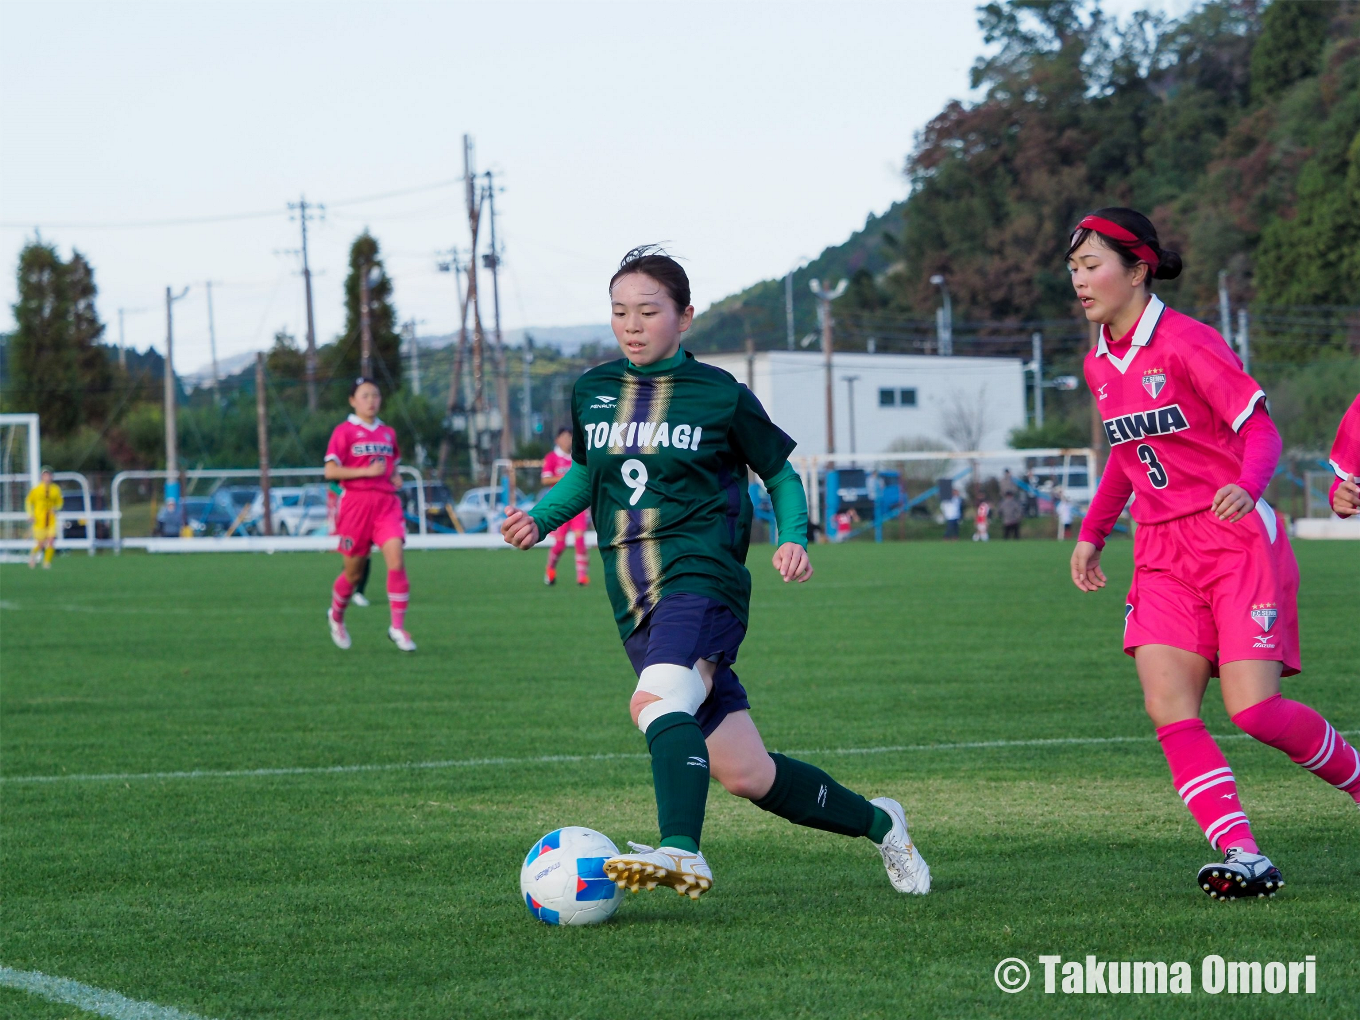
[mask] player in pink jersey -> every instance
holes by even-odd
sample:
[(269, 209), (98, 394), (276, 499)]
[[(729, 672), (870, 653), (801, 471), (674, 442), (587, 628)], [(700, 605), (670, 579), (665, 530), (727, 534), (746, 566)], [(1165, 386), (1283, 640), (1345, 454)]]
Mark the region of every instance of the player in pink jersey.
[(1355, 399), (1342, 418), (1331, 451), (1329, 463), (1336, 475), (1329, 492), (1329, 502), (1334, 512), (1343, 519), (1360, 513), (1360, 464), (1360, 394)]
[(376, 382), (360, 377), (351, 386), (349, 401), (355, 412), (333, 430), (325, 456), (325, 478), (340, 482), (344, 490), (335, 529), (344, 566), (333, 584), (332, 603), (327, 615), (332, 640), (340, 649), (348, 649), (352, 643), (344, 624), (344, 612), (364, 571), (373, 545), (381, 549), (387, 568), (387, 592), (392, 621), (387, 634), (401, 651), (413, 651), (417, 648), (403, 624), (409, 601), (409, 583), (404, 566), (405, 519), (398, 493), (400, 452), (395, 431), (377, 418), (382, 398)]
[[(575, 532), (575, 565), (577, 584), (584, 586), (589, 584), (589, 561), (586, 545), (585, 533), (588, 526), (589, 512), (584, 511), (551, 533), (554, 543), (549, 552), (544, 581), (546, 585), (554, 585), (556, 581), (556, 566), (566, 547), (569, 533)], [(555, 447), (544, 457), (541, 474), (541, 482), (545, 489), (552, 487), (570, 470), (573, 462), (571, 454), (572, 430), (565, 427), (559, 430), (555, 438)]]
[(1202, 867), (1197, 883), (1212, 897), (1269, 896), (1284, 884), (1278, 869), (1260, 852), (1239, 801), (1233, 772), (1199, 717), (1208, 679), (1219, 676), (1225, 705), (1235, 724), (1360, 801), (1360, 755), (1316, 711), (1281, 695), (1280, 678), (1300, 671), (1296, 600), (1299, 573), (1283, 525), (1261, 498), (1281, 452), (1280, 437), (1268, 414), (1262, 391), (1217, 331), (1167, 307), (1150, 292), (1152, 278), (1173, 279), (1182, 269), (1179, 254), (1161, 250), (1153, 224), (1134, 210), (1109, 207), (1082, 219), (1072, 237), (1066, 260), (1087, 319), (1102, 324), (1098, 345), (1086, 358), (1085, 377), (1101, 414), (1111, 454), (1071, 559), (1072, 580), (1082, 591), (1097, 591), (1107, 583), (1099, 562), (1102, 544), (1131, 497), (1135, 522), (1134, 576), (1125, 611), (1124, 650), (1134, 657), (1145, 699), (1179, 794), (1224, 862)]

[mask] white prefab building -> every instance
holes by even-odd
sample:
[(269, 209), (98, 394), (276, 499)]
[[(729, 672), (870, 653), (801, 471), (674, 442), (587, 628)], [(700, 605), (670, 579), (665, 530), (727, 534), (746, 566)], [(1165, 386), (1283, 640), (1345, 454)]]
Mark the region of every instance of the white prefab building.
[[(896, 441), (928, 440), (945, 449), (1007, 450), (1010, 431), (1026, 425), (1026, 383), (1021, 359), (856, 353), (836, 353), (831, 361), (835, 453), (888, 451)], [(748, 356), (744, 354), (701, 355), (700, 360), (719, 366), (750, 386), (774, 421), (797, 442), (799, 454), (827, 454), (825, 362), (820, 352), (767, 351)]]

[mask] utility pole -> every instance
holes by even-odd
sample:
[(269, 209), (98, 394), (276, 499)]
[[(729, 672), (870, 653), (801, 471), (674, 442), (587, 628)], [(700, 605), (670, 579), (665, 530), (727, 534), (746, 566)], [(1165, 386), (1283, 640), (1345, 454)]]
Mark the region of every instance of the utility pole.
[(1035, 410), (1035, 427), (1042, 429), (1044, 425), (1043, 368), (1042, 347), (1042, 333), (1034, 332), (1031, 337), (1035, 392), (1034, 400)]
[(854, 383), (860, 379), (860, 375), (847, 375), (842, 377), (843, 381), (847, 383), (848, 399), (849, 437), (849, 452), (853, 455), (856, 451), (855, 416), (854, 397)]
[(120, 369), (126, 372), (126, 347), (124, 331), (124, 309), (120, 307), (118, 310), (119, 328), (119, 342), (118, 357)]
[(1220, 270), (1218, 274), (1218, 290), (1220, 317), (1220, 332), (1225, 340), (1232, 346), (1232, 320), (1229, 290), (1227, 285), (1228, 271)]
[(361, 358), (360, 375), (365, 378), (371, 378), (371, 365), (372, 339), (369, 296), (371, 285), (370, 276), (377, 268), (370, 264), (365, 264), (360, 274), (360, 324)]
[(788, 351), (793, 351), (795, 347), (795, 336), (793, 299), (794, 267), (790, 267), (785, 280), (786, 343)]
[(267, 402), (265, 372), (265, 354), (257, 351), (255, 371), (258, 451), (260, 487), (263, 511), (263, 533), (267, 536), (272, 534), (272, 515), (270, 477), (270, 461), (268, 431)]
[(220, 406), (219, 372), (215, 340), (215, 332), (211, 291), (212, 281), (205, 281), (207, 301), (212, 377), (212, 385), (214, 396), (214, 403)]
[(407, 322), (406, 326), (409, 331), (408, 341), (410, 349), (410, 384), (413, 395), (419, 396), (421, 392), (417, 329), (417, 321), (413, 318)]
[(472, 451), (474, 482), (477, 474), (476, 450), (480, 443), (481, 429), (485, 429), (484, 338), (480, 316), (477, 285), (477, 248), (481, 208), (481, 195), (473, 168), (473, 142), (470, 135), (465, 134), (463, 139), (466, 201), (471, 243), (466, 269), (467, 279), (465, 301), (473, 316), (471, 363), (473, 420), (469, 427), (470, 447)]
[(937, 333), (938, 353), (942, 356), (952, 356), (953, 352), (952, 343), (952, 306), (946, 278), (941, 274), (937, 274), (930, 277), (930, 282), (940, 287), (942, 294), (942, 305), (937, 311)]
[(179, 525), (183, 527), (183, 513), (177, 443), (177, 397), (173, 355), (173, 319), (172, 312), (173, 302), (184, 298), (190, 289), (186, 286), (178, 295), (172, 294), (172, 288), (167, 285), (165, 294), (166, 306), (166, 335), (164, 367), (164, 406), (166, 463), (167, 479), (165, 489), (165, 499), (167, 504), (174, 502)]
[[(308, 253), (307, 234), (307, 223), (309, 219), (309, 205), (303, 195), (297, 203), (289, 203), (289, 209), (295, 211), (301, 224), (302, 255), (307, 317), (307, 337), (305, 363), (308, 409), (313, 412), (317, 410), (318, 403), (316, 383), (316, 368), (317, 364), (312, 290)], [(324, 216), (324, 206), (314, 205), (310, 207)]]
[(498, 281), (499, 251), (496, 240), (494, 200), (495, 188), (493, 174), (489, 169), (485, 174), (486, 179), (485, 200), (488, 206), (490, 233), (490, 249), (483, 257), (483, 266), (491, 270), (493, 291), (494, 335), (495, 343), (497, 404), (502, 418), (500, 431), (499, 450), (501, 458), (509, 458), (513, 451), (512, 436), (509, 425), (509, 402), (507, 369), (501, 327)]
[(754, 393), (755, 377), (755, 340), (748, 332), (745, 340), (746, 362), (746, 373), (747, 377), (746, 382), (747, 388)]
[(833, 289), (823, 288), (818, 278), (809, 281), (811, 290), (818, 300), (817, 312), (821, 327), (824, 364), (826, 431), (826, 454), (835, 453), (834, 404), (832, 369), (833, 323), (831, 302), (842, 295), (848, 287), (848, 281), (842, 278)]
[(526, 331), (524, 335), (524, 348), (522, 360), (522, 399), (521, 403), (522, 427), (521, 431), (523, 444), (527, 446), (532, 440), (532, 394), (530, 369), (534, 360), (532, 336)]
[(1239, 354), (1242, 361), (1244, 371), (1250, 372), (1249, 320), (1248, 310), (1244, 307), (1237, 310), (1237, 345)]

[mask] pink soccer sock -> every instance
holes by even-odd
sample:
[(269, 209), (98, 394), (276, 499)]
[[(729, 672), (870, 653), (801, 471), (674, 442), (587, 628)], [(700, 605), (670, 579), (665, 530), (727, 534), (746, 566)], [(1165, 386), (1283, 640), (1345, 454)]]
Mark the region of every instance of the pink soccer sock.
[(589, 577), (589, 558), (586, 546), (585, 536), (583, 532), (577, 532), (575, 539), (575, 567), (578, 580)]
[(1351, 745), (1316, 711), (1305, 705), (1276, 695), (1246, 709), (1232, 717), (1234, 724), (1256, 739), (1286, 753), (1292, 761), (1313, 772), (1360, 803), (1360, 753)]
[(566, 547), (567, 539), (565, 532), (557, 532), (554, 537), (554, 543), (549, 552), (547, 565), (549, 572), (555, 569)]
[(344, 612), (354, 592), (353, 586), (342, 572), (336, 579), (333, 586), (331, 610), (332, 617), (338, 622), (343, 622)]
[(388, 571), (386, 584), (391, 618), (391, 627), (400, 630), (404, 629), (404, 618), (409, 602), (409, 582), (405, 568)]
[(1201, 720), (1196, 718), (1182, 721), (1158, 728), (1156, 732), (1169, 765), (1174, 785), (1193, 817), (1216, 849), (1239, 848), (1251, 853), (1259, 853), (1246, 815), (1241, 809), (1233, 774), (1219, 748)]

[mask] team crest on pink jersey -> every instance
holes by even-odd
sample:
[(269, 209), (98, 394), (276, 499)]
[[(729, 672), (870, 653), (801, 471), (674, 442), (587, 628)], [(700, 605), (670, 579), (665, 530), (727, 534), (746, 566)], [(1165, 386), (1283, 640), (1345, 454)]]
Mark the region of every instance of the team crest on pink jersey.
[(1254, 622), (1264, 631), (1268, 632), (1274, 625), (1278, 617), (1278, 609), (1275, 603), (1253, 604), (1249, 614)]
[(1152, 399), (1156, 399), (1160, 394), (1166, 383), (1166, 375), (1163, 369), (1157, 368), (1144, 373), (1142, 380), (1142, 385)]

